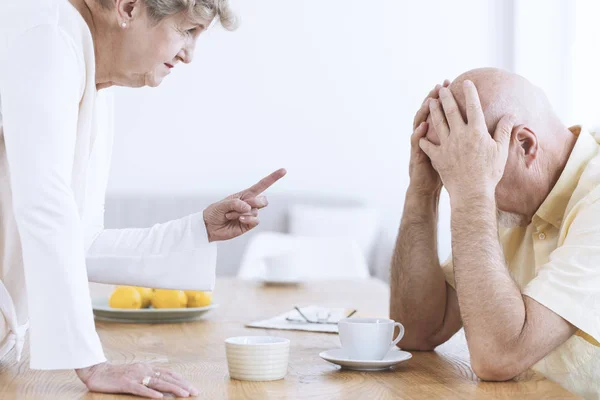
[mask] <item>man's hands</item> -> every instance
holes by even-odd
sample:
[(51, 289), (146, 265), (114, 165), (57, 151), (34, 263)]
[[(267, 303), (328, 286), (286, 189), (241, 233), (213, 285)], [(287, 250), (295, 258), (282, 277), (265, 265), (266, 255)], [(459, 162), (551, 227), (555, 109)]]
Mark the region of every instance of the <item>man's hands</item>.
[[(106, 362), (92, 366), (75, 370), (78, 376), (91, 392), (106, 393), (126, 393), (148, 398), (163, 398), (163, 393), (171, 393), (178, 397), (187, 397), (199, 395), (199, 391), (178, 374), (167, 369), (155, 367), (149, 364), (137, 364), (115, 365)], [(142, 383), (145, 377), (151, 377), (146, 387)]]
[(440, 89), (447, 86), (451, 83), (447, 80), (443, 82), (443, 86), (438, 84), (427, 96), (415, 116), (413, 124), (413, 133), (411, 137), (411, 153), (409, 169), (410, 183), (411, 189), (420, 195), (424, 195), (428, 196), (437, 193), (441, 189), (442, 183), (438, 173), (432, 166), (430, 159), (419, 146), (419, 141), (427, 135), (428, 125), (426, 121), (430, 113), (429, 104), (431, 100), (438, 98)]
[(428, 130), (429, 102), (438, 98), (439, 89), (449, 86), (450, 82), (445, 81), (443, 85), (438, 85), (430, 92), (414, 118), (414, 133), (411, 140), (410, 183), (404, 204), (404, 210), (391, 265), (390, 294), (390, 317), (403, 323), (407, 330), (399, 346), (406, 349), (417, 350), (431, 350), (451, 337), (462, 325), (458, 308), (456, 293), (447, 283), (439, 262), (437, 244), (438, 207), (441, 180), (427, 156), (419, 147), (419, 140), (427, 135)]
[(203, 213), (209, 240), (209, 242), (225, 240), (231, 239), (241, 235), (254, 228), (259, 224), (258, 211), (268, 205), (267, 198), (261, 194), (285, 175), (286, 169), (279, 169), (263, 179), (251, 187), (245, 190), (232, 195), (206, 208)]
[(477, 90), (472, 82), (468, 80), (463, 83), (466, 105), (467, 123), (463, 119), (454, 97), (449, 89), (445, 88), (440, 89), (439, 94), (440, 100), (429, 101), (432, 122), (439, 137), (440, 145), (435, 145), (422, 136), (419, 140), (420, 148), (427, 154), (433, 166), (438, 173), (451, 198), (462, 195), (470, 196), (479, 193), (494, 196), (496, 187), (504, 172), (507, 160), (511, 135), (515, 122), (515, 116), (505, 115), (498, 124), (492, 138), (488, 132)]

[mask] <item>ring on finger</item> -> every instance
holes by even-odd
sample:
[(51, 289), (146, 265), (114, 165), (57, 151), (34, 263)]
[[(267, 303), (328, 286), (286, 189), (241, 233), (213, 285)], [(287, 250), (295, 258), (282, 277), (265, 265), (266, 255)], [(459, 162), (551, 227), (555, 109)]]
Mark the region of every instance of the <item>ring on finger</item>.
[(160, 377), (161, 373), (157, 371), (157, 372), (154, 373), (154, 374), (157, 378)]
[(152, 378), (149, 376), (145, 376), (142, 381), (142, 385), (148, 387)]

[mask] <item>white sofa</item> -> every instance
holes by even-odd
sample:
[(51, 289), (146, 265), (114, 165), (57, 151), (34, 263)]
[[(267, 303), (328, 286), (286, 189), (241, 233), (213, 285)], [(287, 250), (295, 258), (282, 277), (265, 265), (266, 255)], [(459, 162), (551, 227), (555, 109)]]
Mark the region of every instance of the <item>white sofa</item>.
[[(105, 228), (146, 227), (200, 211), (223, 196), (194, 195), (170, 197), (166, 196), (124, 195), (109, 194), (106, 199), (105, 210)], [(219, 243), (218, 254), (217, 275), (230, 276), (236, 275), (246, 246), (254, 233), (267, 231), (288, 232), (289, 223), (288, 218), (288, 211), (291, 205), (298, 204), (339, 207), (360, 206), (362, 202), (352, 199), (339, 199), (328, 197), (307, 196), (292, 194), (288, 195), (273, 195), (269, 196), (270, 205), (260, 213), (261, 224), (253, 231), (241, 237), (228, 241)], [(371, 253), (367, 258), (371, 274), (387, 282), (389, 271), (389, 265), (394, 244), (398, 221), (388, 221), (388, 229), (382, 229), (378, 235)]]

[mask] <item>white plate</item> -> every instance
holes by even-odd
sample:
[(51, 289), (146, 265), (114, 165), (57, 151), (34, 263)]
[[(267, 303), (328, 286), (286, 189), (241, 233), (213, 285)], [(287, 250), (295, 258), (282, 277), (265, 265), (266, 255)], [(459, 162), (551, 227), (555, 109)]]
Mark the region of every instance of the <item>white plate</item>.
[(156, 308), (136, 309), (117, 309), (109, 307), (107, 298), (97, 298), (92, 301), (94, 316), (99, 320), (118, 322), (149, 323), (167, 323), (191, 321), (199, 318), (209, 311), (218, 307), (218, 304), (212, 304), (206, 307), (188, 308), (154, 309)]
[(401, 350), (390, 350), (386, 355), (383, 360), (350, 360), (342, 349), (334, 349), (322, 352), (318, 355), (327, 361), (338, 365), (346, 369), (360, 371), (378, 371), (385, 370), (400, 363), (412, 358), (412, 354)]

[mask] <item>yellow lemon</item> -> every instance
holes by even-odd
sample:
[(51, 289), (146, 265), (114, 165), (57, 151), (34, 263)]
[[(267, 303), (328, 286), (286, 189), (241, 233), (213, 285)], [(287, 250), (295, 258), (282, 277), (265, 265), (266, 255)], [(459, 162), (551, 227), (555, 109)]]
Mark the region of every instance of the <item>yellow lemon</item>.
[(153, 289), (149, 288), (139, 287), (135, 287), (135, 288), (140, 294), (142, 298), (142, 308), (147, 308), (150, 306), (152, 297), (153, 295)]
[(187, 307), (204, 307), (210, 305), (212, 301), (212, 292), (194, 291), (185, 291), (188, 300), (187, 303)]
[(187, 303), (187, 297), (184, 291), (178, 290), (172, 290), (158, 289), (153, 292), (152, 298), (152, 306), (155, 308), (185, 308)]
[(113, 308), (128, 309), (138, 309), (142, 307), (142, 296), (135, 287), (127, 286), (118, 286), (113, 292), (109, 300), (109, 306)]

